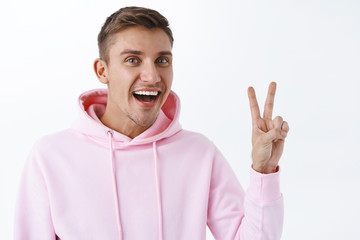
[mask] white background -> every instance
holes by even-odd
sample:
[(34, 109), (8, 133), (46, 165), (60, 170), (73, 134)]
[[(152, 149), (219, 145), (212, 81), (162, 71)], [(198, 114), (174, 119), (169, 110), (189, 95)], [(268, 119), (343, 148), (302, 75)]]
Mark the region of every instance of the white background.
[[(1, 140), (0, 191), (0, 239), (12, 239), (13, 216), (18, 184), (23, 164), (34, 142), (43, 135), (67, 128), (77, 116), (76, 102), (79, 94), (93, 88), (105, 87), (98, 82), (92, 69), (93, 60), (97, 57), (97, 35), (107, 16), (121, 7), (132, 5), (154, 8), (167, 17), (174, 33), (174, 79), (173, 90), (178, 93), (182, 101), (181, 122), (184, 128), (204, 133), (217, 144), (232, 166), (244, 188), (248, 186), (251, 147), (250, 142), (251, 122), (246, 91), (248, 86), (254, 85), (261, 107), (265, 100), (268, 85), (272, 80), (278, 83), (274, 115), (281, 115), (289, 122), (290, 130), (281, 162), (281, 187), (285, 202), (285, 221), (282, 239), (301, 240), (308, 239), (356, 239), (359, 227), (360, 199), (359, 191), (360, 175), (359, 141), (360, 109), (360, 0), (252, 1), (248, 0), (198, 1), (191, 0), (171, 1), (84, 1), (0, 0), (0, 43), (0, 102), (1, 106), (0, 131)], [(207, 239), (213, 239), (209, 231)]]

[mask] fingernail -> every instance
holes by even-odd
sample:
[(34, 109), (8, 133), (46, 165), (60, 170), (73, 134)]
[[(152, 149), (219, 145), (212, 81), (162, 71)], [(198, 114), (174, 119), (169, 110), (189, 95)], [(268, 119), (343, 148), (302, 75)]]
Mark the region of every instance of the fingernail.
[(281, 135), (284, 137), (288, 136), (286, 135), (288, 134), (284, 131), (281, 131)]

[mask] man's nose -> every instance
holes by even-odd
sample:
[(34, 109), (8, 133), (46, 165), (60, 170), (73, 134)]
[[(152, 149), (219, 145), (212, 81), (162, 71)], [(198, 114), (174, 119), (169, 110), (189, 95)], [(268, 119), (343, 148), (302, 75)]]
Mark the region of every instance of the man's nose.
[(160, 81), (160, 77), (157, 69), (155, 63), (154, 63), (150, 61), (146, 61), (148, 62), (144, 62), (144, 64), (141, 73), (140, 77), (142, 81), (151, 83), (155, 83), (159, 81)]

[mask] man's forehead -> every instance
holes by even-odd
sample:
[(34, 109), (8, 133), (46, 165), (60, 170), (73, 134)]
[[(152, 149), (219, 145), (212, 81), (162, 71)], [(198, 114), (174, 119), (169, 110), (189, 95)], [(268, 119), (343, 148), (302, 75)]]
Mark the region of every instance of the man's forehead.
[(118, 32), (112, 35), (110, 41), (110, 45), (115, 45), (119, 48), (121, 48), (121, 52), (127, 49), (130, 50), (139, 51), (144, 53), (148, 51), (163, 52), (171, 52), (172, 46), (169, 38), (163, 30), (159, 28), (148, 29), (144, 27), (137, 26), (135, 27), (129, 27)]
[[(119, 54), (124, 55), (130, 54), (137, 55), (143, 55), (146, 54), (142, 51), (137, 50), (133, 49), (125, 49)], [(168, 55), (172, 56), (172, 52), (170, 51), (161, 51), (157, 53), (159, 54), (157, 55)]]

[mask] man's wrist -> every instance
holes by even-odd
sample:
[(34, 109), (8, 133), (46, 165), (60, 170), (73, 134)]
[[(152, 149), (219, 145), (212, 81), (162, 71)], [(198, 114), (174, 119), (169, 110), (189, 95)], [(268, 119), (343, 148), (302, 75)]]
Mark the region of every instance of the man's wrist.
[(278, 165), (274, 167), (266, 166), (255, 166), (253, 163), (252, 167), (255, 171), (263, 174), (269, 174), (277, 172), (279, 170), (279, 166)]

